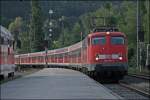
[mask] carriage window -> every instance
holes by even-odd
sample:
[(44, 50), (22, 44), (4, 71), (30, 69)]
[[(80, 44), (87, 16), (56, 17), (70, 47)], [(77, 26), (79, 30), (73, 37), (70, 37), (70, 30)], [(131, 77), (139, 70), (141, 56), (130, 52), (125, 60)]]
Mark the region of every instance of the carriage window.
[(99, 45), (104, 45), (106, 42), (106, 38), (104, 37), (96, 37), (92, 39), (92, 44), (94, 45), (101, 44)]
[(124, 44), (124, 42), (125, 42), (123, 37), (111, 37), (111, 44), (118, 45)]

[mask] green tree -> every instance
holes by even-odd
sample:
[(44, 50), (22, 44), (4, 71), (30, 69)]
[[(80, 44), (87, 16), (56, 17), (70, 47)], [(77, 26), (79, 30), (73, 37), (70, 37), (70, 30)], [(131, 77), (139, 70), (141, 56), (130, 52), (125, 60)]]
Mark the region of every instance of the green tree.
[(21, 17), (16, 17), (16, 19), (12, 22), (9, 24), (9, 29), (8, 27), (9, 30), (13, 35), (16, 41), (17, 40), (18, 40), (19, 33), (21, 32), (22, 26), (23, 21)]
[(143, 5), (145, 6), (143, 6), (144, 10), (143, 13), (144, 11), (142, 18), (143, 16), (143, 22), (142, 20), (143, 24), (142, 22), (143, 26), (143, 28), (145, 29), (143, 29), (145, 33), (144, 37), (145, 36), (144, 40), (145, 38), (145, 42), (150, 44), (150, 1), (149, 0), (145, 0)]
[(61, 46), (60, 41), (55, 41), (54, 39), (52, 47), (54, 49), (60, 48)]
[(79, 23), (78, 22), (76, 23), (75, 24), (72, 30), (71, 42), (74, 43), (81, 41), (81, 27)]
[(8, 28), (10, 23), (11, 23), (12, 20), (3, 16), (0, 16), (0, 25), (5, 26), (7, 28)]
[(30, 43), (31, 43), (29, 35), (30, 35), (29, 32), (29, 26), (26, 22), (25, 24), (25, 21), (23, 21), (23, 31), (19, 34), (19, 38), (21, 42), (21, 47), (22, 48), (18, 49), (19, 53), (29, 53), (30, 51)]
[(44, 50), (43, 39), (44, 41), (44, 36), (42, 28), (43, 25), (42, 20), (41, 8), (39, 4), (39, 1), (35, 0), (32, 0), (31, 2), (32, 12), (32, 16), (30, 26), (30, 38), (32, 42), (31, 43), (31, 52), (35, 52), (39, 51)]
[(13, 34), (15, 45), (15, 51), (18, 47), (21, 48), (21, 42), (19, 38), (19, 35), (22, 31), (23, 25), (23, 21), (21, 17), (16, 17), (14, 21), (13, 21), (9, 24), (9, 28), (8, 28), (11, 33)]
[(93, 13), (89, 12), (91, 13), (87, 13), (85, 14), (80, 16), (80, 20), (79, 23), (82, 28), (81, 30), (85, 36), (90, 33), (91, 29), (91, 20)]
[[(60, 34), (60, 39), (59, 39), (62, 46), (65, 47), (63, 46), (68, 46), (72, 44), (73, 42), (71, 37), (73, 34), (73, 32), (72, 34), (68, 28), (66, 28), (63, 30), (63, 34)], [(61, 42), (64, 41), (64, 44)], [(64, 35), (64, 36), (63, 37), (63, 35)]]
[(136, 4), (134, 2), (130, 1), (124, 1), (122, 4), (123, 7), (120, 12), (124, 11), (123, 12), (119, 17), (120, 17), (119, 23), (119, 27), (120, 31), (124, 32), (127, 36), (128, 38), (128, 43), (134, 43), (135, 46), (136, 42), (135, 39), (136, 41), (136, 25), (137, 27), (136, 22)]

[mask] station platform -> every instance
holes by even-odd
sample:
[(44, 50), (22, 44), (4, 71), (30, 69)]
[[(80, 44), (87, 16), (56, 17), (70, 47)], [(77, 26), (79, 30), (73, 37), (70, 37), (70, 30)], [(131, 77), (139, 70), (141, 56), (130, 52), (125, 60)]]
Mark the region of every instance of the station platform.
[(57, 68), (46, 68), (44, 69), (29, 75), (23, 77), (0, 85), (1, 92), (0, 93), (1, 99), (116, 99), (122, 99), (122, 98), (115, 94), (110, 90), (109, 90), (102, 85), (92, 79), (86, 75), (80, 72), (69, 69)]

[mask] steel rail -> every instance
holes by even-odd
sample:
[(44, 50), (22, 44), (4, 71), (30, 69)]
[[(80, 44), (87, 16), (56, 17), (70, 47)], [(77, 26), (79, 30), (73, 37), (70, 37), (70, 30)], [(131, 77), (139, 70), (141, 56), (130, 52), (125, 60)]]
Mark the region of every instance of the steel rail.
[(150, 98), (150, 94), (149, 93), (136, 88), (136, 87), (130, 85), (124, 82), (119, 82), (119, 86), (120, 85), (134, 91), (139, 93), (140, 94), (149, 98)]
[(150, 76), (148, 75), (144, 75), (132, 74), (128, 74), (128, 76), (139, 78), (147, 80), (150, 80)]

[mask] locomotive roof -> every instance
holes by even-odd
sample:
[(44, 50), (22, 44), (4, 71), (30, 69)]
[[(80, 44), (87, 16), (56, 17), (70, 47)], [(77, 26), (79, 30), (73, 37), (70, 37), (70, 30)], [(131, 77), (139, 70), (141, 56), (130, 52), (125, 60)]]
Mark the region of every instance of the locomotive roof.
[[(88, 37), (93, 37), (100, 36), (104, 36), (108, 35), (107, 32), (96, 32), (89, 34)], [(124, 33), (120, 32), (109, 32), (109, 35), (112, 36), (121, 36), (126, 37)]]
[(0, 32), (1, 30), (0, 36), (7, 39), (12, 40), (13, 40), (13, 37), (11, 33), (4, 27), (0, 25)]

